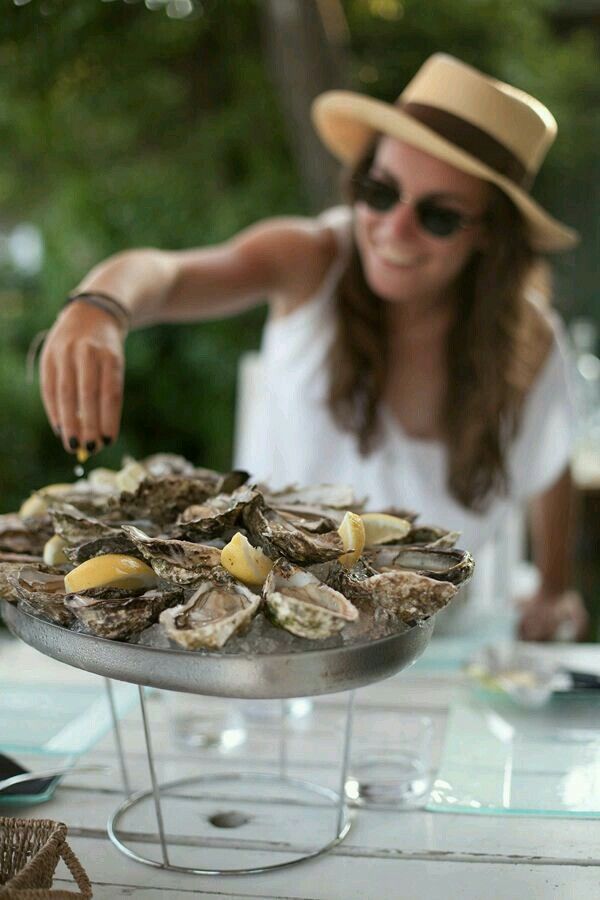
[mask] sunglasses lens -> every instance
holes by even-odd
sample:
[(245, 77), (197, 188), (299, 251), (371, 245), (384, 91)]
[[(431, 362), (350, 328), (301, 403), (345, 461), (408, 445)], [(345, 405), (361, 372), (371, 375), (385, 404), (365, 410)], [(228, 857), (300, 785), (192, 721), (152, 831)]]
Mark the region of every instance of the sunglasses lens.
[(365, 177), (363, 178), (354, 180), (354, 196), (356, 201), (365, 203), (374, 210), (381, 212), (388, 211), (398, 202), (399, 196), (396, 190), (389, 185), (379, 181)]
[(448, 237), (452, 235), (460, 228), (462, 219), (461, 215), (455, 211), (443, 208), (434, 204), (424, 204), (417, 207), (420, 222), (423, 228), (431, 234), (438, 237)]

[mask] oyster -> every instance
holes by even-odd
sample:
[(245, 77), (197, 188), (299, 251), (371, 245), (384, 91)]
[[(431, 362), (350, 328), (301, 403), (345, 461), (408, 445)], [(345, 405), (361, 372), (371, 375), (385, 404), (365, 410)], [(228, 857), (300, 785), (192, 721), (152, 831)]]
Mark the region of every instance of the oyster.
[(51, 567), (26, 565), (21, 567), (15, 575), (9, 575), (8, 580), (20, 602), (24, 605), (25, 609), (61, 625), (70, 625), (74, 619), (64, 604), (66, 593), (64, 582), (64, 573)]
[(129, 535), (124, 530), (109, 531), (106, 535), (71, 547), (66, 546), (63, 551), (68, 560), (76, 566), (87, 560), (101, 555), (112, 554), (122, 554), (140, 557), (143, 556)]
[(275, 491), (271, 491), (266, 487), (259, 487), (268, 505), (276, 507), (285, 506), (292, 506), (317, 507), (321, 508), (326, 507), (344, 512), (349, 509), (358, 510), (365, 502), (357, 500), (351, 487), (346, 485), (328, 484), (320, 484), (301, 488), (294, 485)]
[(274, 559), (282, 556), (296, 563), (305, 564), (312, 564), (338, 558), (344, 551), (344, 546), (341, 538), (337, 531), (332, 531), (321, 534), (315, 534), (303, 528), (300, 524), (302, 519), (289, 514), (283, 515), (258, 503), (250, 504), (244, 511), (243, 518), (254, 543), (262, 548), (268, 556)]
[(421, 525), (413, 524), (413, 526), (406, 536), (401, 542), (405, 544), (424, 544), (437, 549), (451, 549), (456, 543), (460, 536), (460, 532), (454, 532), (437, 526)]
[(64, 603), (65, 607), (81, 624), (85, 631), (104, 638), (116, 640), (124, 640), (138, 633), (157, 621), (159, 614), (169, 606), (179, 602), (182, 596), (181, 588), (140, 590), (108, 588), (96, 588), (66, 595)]
[(124, 491), (113, 502), (118, 508), (122, 518), (148, 518), (157, 523), (164, 524), (174, 522), (179, 513), (191, 505), (202, 503), (217, 492), (217, 483), (212, 472), (211, 478), (196, 474), (188, 475), (166, 475), (159, 478), (151, 476), (144, 478), (134, 492)]
[(206, 539), (221, 535), (227, 529), (231, 529), (238, 521), (242, 513), (250, 504), (262, 504), (262, 496), (255, 490), (245, 487), (241, 487), (229, 494), (221, 494), (209, 499), (202, 505), (195, 504), (185, 509), (178, 518), (176, 526), (173, 531), (174, 536), (186, 539)]
[(71, 504), (65, 503), (58, 503), (52, 507), (50, 514), (54, 527), (54, 532), (62, 536), (68, 545), (79, 545), (102, 538), (118, 536), (121, 532), (117, 524), (105, 522), (99, 519), (85, 514)]
[(23, 554), (35, 556), (41, 556), (46, 542), (52, 535), (53, 531), (51, 521), (48, 515), (24, 518), (15, 513), (0, 514), (0, 552)]
[(376, 619), (399, 619), (408, 624), (424, 620), (443, 608), (454, 597), (458, 590), (457, 586), (449, 582), (438, 580), (410, 570), (396, 569), (375, 574), (368, 563), (360, 562), (350, 570), (344, 570), (341, 565), (331, 572), (327, 582), (333, 585), (360, 608), (366, 605), (375, 609)]
[(203, 582), (186, 603), (164, 611), (160, 616), (160, 622), (171, 639), (187, 649), (196, 649), (201, 648), (218, 649), (224, 645), (231, 635), (248, 627), (260, 604), (261, 598), (243, 585), (228, 577), (223, 569), (219, 571), (212, 577)]
[(349, 600), (340, 593), (323, 583), (313, 574), (290, 563), (284, 559), (278, 559), (267, 578), (263, 590), (264, 599), (272, 620), (282, 628), (300, 637), (312, 639), (326, 638), (341, 630), (346, 624), (358, 618), (358, 611)]
[(428, 546), (413, 546), (389, 545), (384, 547), (375, 548), (365, 551), (365, 556), (378, 572), (401, 569), (410, 570), (437, 580), (447, 581), (458, 586), (466, 582), (473, 574), (474, 562), (470, 553), (460, 550), (445, 550), (435, 549)]
[(0, 552), (0, 599), (4, 599), (10, 602), (16, 603), (19, 598), (13, 584), (9, 580), (9, 576), (16, 576), (21, 568), (26, 564), (35, 566), (40, 565), (43, 567), (43, 561), (41, 557), (37, 557), (23, 554), (8, 553)]
[(210, 576), (211, 572), (221, 561), (221, 549), (193, 542), (164, 538), (152, 538), (136, 527), (124, 525), (122, 530), (138, 551), (150, 564), (157, 575), (170, 582), (184, 586), (191, 585)]

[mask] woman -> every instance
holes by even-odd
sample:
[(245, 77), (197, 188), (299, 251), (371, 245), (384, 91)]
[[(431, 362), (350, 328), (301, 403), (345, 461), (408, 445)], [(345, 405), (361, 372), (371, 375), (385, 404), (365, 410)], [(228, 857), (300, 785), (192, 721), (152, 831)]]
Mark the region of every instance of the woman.
[(514, 500), (532, 500), (534, 553), (541, 575), (540, 587), (523, 612), (520, 634), (529, 639), (549, 639), (565, 621), (580, 635), (586, 627), (586, 613), (577, 595), (568, 591), (569, 461), (571, 420), (559, 321), (534, 306), (526, 296), (526, 284), (541, 251), (563, 250), (576, 242), (575, 233), (554, 220), (529, 197), (528, 187), (555, 135), (556, 123), (540, 102), (446, 55), (436, 54), (423, 65), (394, 106), (346, 92), (331, 92), (316, 99), (314, 121), (326, 145), (348, 165), (349, 204), (314, 219), (276, 219), (260, 222), (221, 246), (180, 252), (135, 249), (110, 258), (87, 274), (50, 331), (42, 356), (42, 392), (49, 419), (67, 450), (86, 447), (91, 451), (117, 438), (122, 398), (126, 326), (192, 320), (235, 313), (268, 298), (271, 313), (263, 341), (264, 384), (251, 438), (239, 463), (274, 482), (348, 481), (376, 507), (402, 506), (420, 511), (423, 521), (438, 521), (462, 532), (461, 545), (476, 552), (496, 531)]

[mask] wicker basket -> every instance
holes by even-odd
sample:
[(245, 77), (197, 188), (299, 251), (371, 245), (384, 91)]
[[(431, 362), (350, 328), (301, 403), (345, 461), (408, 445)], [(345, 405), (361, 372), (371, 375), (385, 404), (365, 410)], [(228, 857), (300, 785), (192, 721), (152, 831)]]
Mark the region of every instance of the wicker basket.
[[(0, 817), (0, 900), (64, 900), (92, 897), (91, 885), (88, 877), (66, 840), (67, 828), (65, 824), (49, 820), (20, 819)], [(51, 890), (56, 867), (60, 858), (64, 860), (77, 884), (79, 891)]]

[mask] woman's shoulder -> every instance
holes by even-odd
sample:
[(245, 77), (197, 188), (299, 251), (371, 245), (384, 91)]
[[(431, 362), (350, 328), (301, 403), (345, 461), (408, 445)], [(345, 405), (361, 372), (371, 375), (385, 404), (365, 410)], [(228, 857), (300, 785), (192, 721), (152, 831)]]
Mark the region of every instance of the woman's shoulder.
[(280, 245), (282, 263), (286, 268), (285, 288), (271, 299), (271, 311), (274, 318), (286, 316), (311, 301), (323, 286), (329, 275), (346, 256), (351, 243), (351, 218), (349, 207), (338, 206), (331, 208), (312, 218), (287, 219), (283, 228)]

